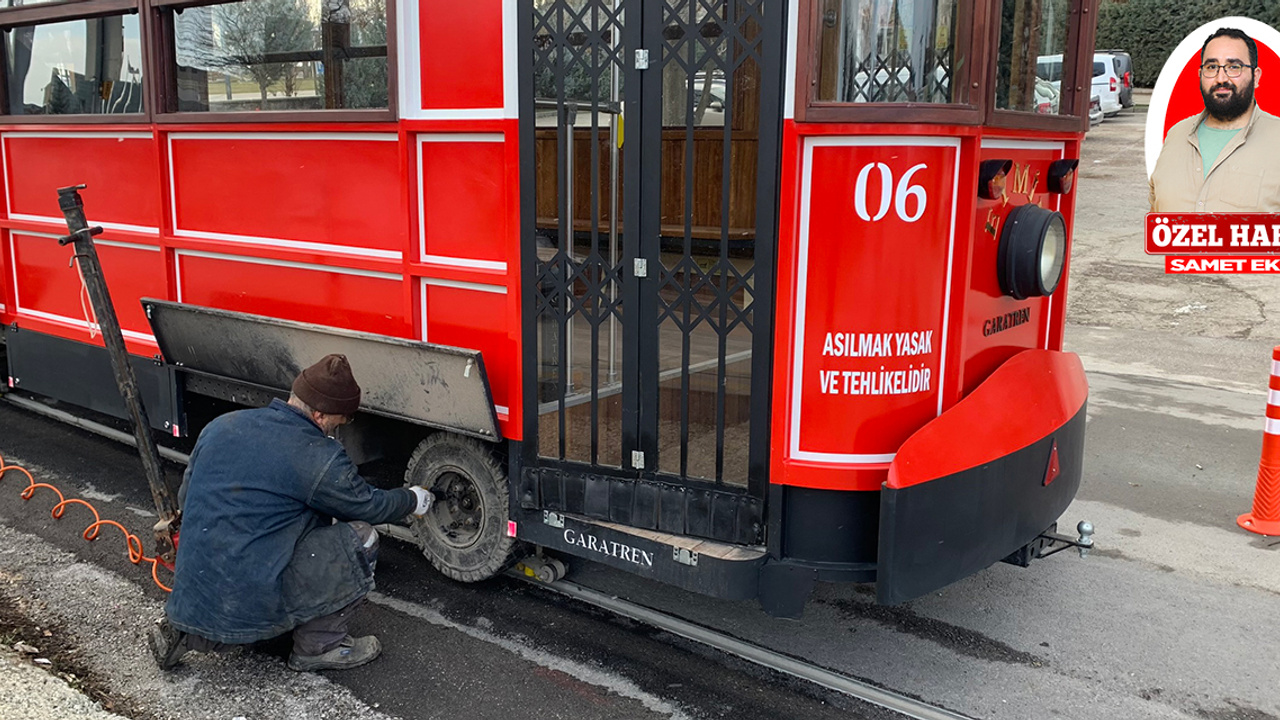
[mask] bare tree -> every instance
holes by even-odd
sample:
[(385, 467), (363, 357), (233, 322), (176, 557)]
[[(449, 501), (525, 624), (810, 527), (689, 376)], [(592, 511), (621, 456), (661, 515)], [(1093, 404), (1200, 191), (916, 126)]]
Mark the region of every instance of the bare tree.
[(292, 90), (292, 71), (295, 63), (279, 61), (280, 55), (309, 49), (315, 46), (316, 25), (305, 0), (250, 0), (222, 5), (215, 7), (214, 19), (224, 50), (217, 63), (226, 68), (240, 68), (252, 78), (258, 86), (263, 100), (267, 100), (268, 88), (283, 77), (287, 90)]

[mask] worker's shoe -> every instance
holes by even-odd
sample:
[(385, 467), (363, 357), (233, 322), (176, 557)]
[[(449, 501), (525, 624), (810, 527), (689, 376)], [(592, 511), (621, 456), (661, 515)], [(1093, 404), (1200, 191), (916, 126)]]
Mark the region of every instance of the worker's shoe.
[(337, 670), (358, 667), (375, 659), (380, 653), (381, 647), (377, 638), (373, 635), (356, 638), (348, 634), (338, 646), (327, 652), (317, 655), (301, 655), (294, 651), (289, 658), (288, 666), (295, 671)]
[(148, 639), (151, 650), (159, 668), (166, 671), (173, 669), (187, 651), (186, 642), (186, 634), (173, 628), (166, 619), (162, 619), (150, 631)]

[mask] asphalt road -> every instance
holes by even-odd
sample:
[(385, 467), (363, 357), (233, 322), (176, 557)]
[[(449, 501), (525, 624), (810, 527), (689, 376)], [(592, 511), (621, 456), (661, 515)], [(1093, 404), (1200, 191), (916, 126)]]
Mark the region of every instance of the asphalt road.
[[(1280, 542), (1237, 529), (1234, 518), (1251, 508), (1271, 348), (1280, 336), (1280, 277), (1165, 277), (1160, 260), (1141, 254), (1141, 221), (1146, 199), (1141, 114), (1125, 114), (1091, 130), (1084, 147), (1073, 252), (1067, 347), (1081, 354), (1091, 382), (1084, 482), (1063, 528), (1085, 518), (1095, 523), (1098, 548), (1087, 560), (1066, 552), (1023, 569), (1001, 564), (930, 596), (895, 608), (879, 608), (864, 585), (820, 585), (800, 621), (767, 618), (754, 603), (706, 599), (583, 562), (573, 562), (571, 579), (971, 716), (996, 720), (1035, 718), (1177, 718), (1261, 720), (1280, 718)], [(444, 581), (408, 546), (388, 540), (380, 560), (378, 593), (358, 621), (357, 630), (381, 635), (386, 655), (368, 668), (326, 675), (368, 706), (399, 717), (707, 717), (764, 718), (887, 717), (879, 711), (719, 656), (696, 646), (510, 580), (463, 586)], [(149, 503), (133, 451), (0, 406), (0, 452), (38, 467), (44, 475), (88, 493), (141, 530)], [(34, 534), (142, 587), (150, 581), (124, 559), (116, 541), (85, 543), (74, 529), (23, 503), (7, 477), (0, 485), (0, 524)], [(213, 668), (198, 660), (169, 683), (208, 684)], [(151, 587), (144, 592), (154, 604), (162, 595)]]

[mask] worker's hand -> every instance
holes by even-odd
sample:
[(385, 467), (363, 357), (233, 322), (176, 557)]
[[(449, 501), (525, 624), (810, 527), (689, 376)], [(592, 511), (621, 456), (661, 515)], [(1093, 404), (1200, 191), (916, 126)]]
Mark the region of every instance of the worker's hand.
[(417, 498), (417, 505), (411, 514), (418, 516), (424, 515), (429, 512), (435, 501), (435, 497), (432, 492), (420, 486), (411, 486), (409, 489), (414, 493)]

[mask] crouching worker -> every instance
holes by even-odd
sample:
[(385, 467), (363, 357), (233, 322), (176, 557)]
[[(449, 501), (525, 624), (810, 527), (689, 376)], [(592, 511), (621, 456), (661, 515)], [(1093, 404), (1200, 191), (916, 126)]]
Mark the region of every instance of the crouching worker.
[(379, 539), (371, 525), (429, 511), (433, 496), (421, 487), (380, 490), (365, 483), (340, 443), (330, 436), (356, 412), (362, 395), (344, 355), (328, 355), (296, 377), (288, 403), (275, 399), (268, 407), (228, 413), (214, 420), (200, 433), (179, 493), (183, 522), (172, 589), (163, 620), (151, 631), (150, 646), (161, 669), (171, 669), (187, 651), (219, 651), (292, 632), (293, 648), (287, 665), (296, 671), (354, 668), (376, 658), (381, 648), (376, 636), (353, 638), (346, 632), (353, 613), (372, 587)]

